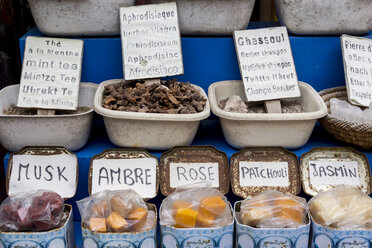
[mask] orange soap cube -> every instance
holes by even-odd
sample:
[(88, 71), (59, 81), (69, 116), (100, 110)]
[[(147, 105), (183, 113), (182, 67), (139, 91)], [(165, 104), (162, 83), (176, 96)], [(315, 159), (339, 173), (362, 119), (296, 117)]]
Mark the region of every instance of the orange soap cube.
[(304, 210), (300, 203), (294, 200), (287, 198), (282, 198), (278, 199), (274, 199), (274, 205), (276, 206), (274, 214), (276, 217), (280, 217), (290, 219), (298, 223), (303, 223), (304, 215)]
[(205, 215), (200, 212), (199, 213), (197, 217), (197, 226), (200, 227), (212, 227), (214, 223), (215, 219), (216, 218), (212, 215)]
[(140, 231), (143, 226), (146, 222), (148, 213), (148, 210), (142, 207), (140, 207), (130, 212), (127, 217), (128, 223), (132, 226), (130, 227), (132, 231), (136, 232)]
[(173, 209), (172, 213), (175, 218), (175, 214), (176, 215), (178, 209), (181, 208), (192, 208), (192, 203), (188, 202), (189, 201), (180, 200), (176, 200), (173, 202), (172, 209)]
[(128, 224), (128, 223), (120, 214), (116, 212), (112, 212), (106, 220), (107, 224), (109, 227), (111, 231), (117, 232), (121, 232), (125, 231), (126, 228), (127, 230)]
[(174, 226), (179, 227), (186, 228), (191, 227), (195, 227), (196, 223), (196, 220), (198, 215), (198, 211), (194, 210), (190, 208), (179, 208), (177, 211), (175, 219), (176, 225)]
[(208, 213), (217, 216), (223, 215), (225, 211), (226, 205), (225, 201), (220, 197), (218, 196), (211, 196), (213, 197), (209, 197), (205, 198), (201, 201), (200, 210), (204, 214), (206, 215)]
[(106, 232), (107, 230), (106, 222), (105, 218), (97, 218), (93, 217), (91, 218), (89, 223), (90, 225), (89, 229), (94, 232)]

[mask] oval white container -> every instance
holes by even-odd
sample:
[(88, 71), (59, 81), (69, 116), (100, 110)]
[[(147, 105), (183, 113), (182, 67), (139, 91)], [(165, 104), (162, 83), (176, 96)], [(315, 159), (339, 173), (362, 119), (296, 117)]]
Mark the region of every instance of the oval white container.
[(119, 11), (120, 7), (134, 6), (136, 0), (28, 0), (33, 17), (38, 28), (44, 34), (51, 36), (82, 36), (105, 35), (117, 35), (120, 33), (119, 16)]
[(134, 147), (150, 149), (165, 150), (177, 146), (183, 146), (191, 144), (198, 129), (200, 121), (209, 117), (210, 113), (210, 108), (207, 96), (203, 89), (195, 85), (191, 85), (198, 89), (207, 100), (206, 106), (202, 112), (194, 114), (172, 114), (150, 113), (128, 112), (105, 109), (101, 106), (103, 93), (105, 86), (112, 84), (116, 84), (123, 81), (122, 79), (115, 79), (102, 82), (97, 90), (94, 100), (94, 110), (103, 117), (107, 133), (111, 142), (120, 147)]
[(355, 34), (362, 34), (372, 30), (372, 1), (366, 0), (281, 0), (275, 0), (276, 11), (279, 21), (283, 26), (287, 26), (289, 32), (294, 34), (309, 35), (318, 35)]
[(62, 146), (71, 151), (77, 150), (83, 147), (87, 142), (91, 130), (94, 113), (93, 110), (93, 100), (97, 85), (92, 83), (81, 83), (80, 86), (78, 106), (86, 106), (92, 109), (83, 113), (63, 115), (56, 115), (52, 116), (44, 115), (8, 115), (4, 114), (4, 110), (17, 103), (19, 89), (19, 85), (13, 85), (3, 88), (0, 92), (0, 142), (8, 151), (17, 151), (26, 146)]
[(215, 115), (219, 116), (225, 139), (230, 145), (236, 148), (259, 146), (280, 146), (288, 148), (297, 148), (303, 146), (308, 140), (311, 134), (317, 119), (327, 115), (327, 109), (325, 103), (316, 91), (309, 85), (300, 81), (299, 84), (301, 95), (299, 100), (305, 111), (304, 113), (280, 113), (282, 114), (238, 113), (228, 112), (219, 108), (218, 104), (221, 100), (233, 95), (238, 95), (245, 100), (244, 89), (242, 81), (221, 81), (210, 85), (208, 93), (212, 111)]

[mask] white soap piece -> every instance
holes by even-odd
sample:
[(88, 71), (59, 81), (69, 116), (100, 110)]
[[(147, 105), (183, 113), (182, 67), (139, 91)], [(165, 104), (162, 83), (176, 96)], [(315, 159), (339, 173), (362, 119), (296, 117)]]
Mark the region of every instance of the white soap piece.
[(231, 112), (246, 113), (248, 112), (248, 108), (247, 106), (240, 97), (240, 96), (235, 95), (230, 97), (229, 97), (225, 105), (224, 110), (225, 111)]
[(368, 108), (363, 111), (360, 107), (353, 105), (346, 101), (337, 99), (338, 98), (332, 98), (330, 101), (330, 105), (331, 113), (335, 118), (354, 122), (361, 123), (361, 124), (366, 123), (372, 123), (372, 108)]
[(346, 213), (340, 205), (336, 197), (330, 194), (328, 194), (313, 200), (310, 205), (310, 210), (315, 219), (319, 224), (324, 225), (331, 225), (334, 223), (336, 223), (342, 219), (343, 219)]

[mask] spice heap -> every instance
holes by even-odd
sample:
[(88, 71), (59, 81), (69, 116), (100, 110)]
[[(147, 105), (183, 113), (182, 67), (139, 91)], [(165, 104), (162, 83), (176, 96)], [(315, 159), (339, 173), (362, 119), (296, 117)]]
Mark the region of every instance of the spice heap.
[(181, 114), (191, 114), (201, 112), (204, 110), (207, 99), (195, 88), (189, 83), (181, 83), (174, 79), (160, 82), (156, 81), (141, 81), (123, 82), (106, 86), (103, 95), (103, 99), (102, 106), (107, 109), (121, 111), (133, 112), (154, 113)]
[(320, 225), (338, 229), (372, 229), (372, 198), (362, 192), (356, 188), (351, 186), (345, 186), (338, 186), (332, 190), (325, 192), (321, 192), (309, 201), (309, 205), (311, 213), (316, 223), (320, 224)]
[(206, 228), (226, 226), (232, 222), (232, 213), (226, 198), (217, 189), (209, 188), (193, 188), (195, 189), (177, 190), (163, 201), (160, 224), (162, 225), (171, 226), (178, 228)]
[(125, 232), (138, 232), (152, 228), (156, 220), (155, 211), (149, 211), (147, 205), (135, 191), (131, 190), (125, 190), (123, 191), (104, 191), (93, 195), (78, 202), (77, 203), (81, 214), (84, 227), (94, 232), (114, 232), (118, 233)]
[(4, 201), (0, 207), (0, 229), (6, 231), (47, 231), (52, 229), (58, 227), (62, 219), (64, 208), (64, 201), (57, 193), (43, 190), (41, 190), (34, 192), (30, 192), (17, 194), (10, 196)]
[(244, 200), (241, 204), (240, 217), (241, 223), (252, 227), (265, 228), (296, 228), (307, 223), (308, 222), (306, 201), (301, 198), (284, 194), (276, 191), (265, 191), (265, 192), (249, 200)]

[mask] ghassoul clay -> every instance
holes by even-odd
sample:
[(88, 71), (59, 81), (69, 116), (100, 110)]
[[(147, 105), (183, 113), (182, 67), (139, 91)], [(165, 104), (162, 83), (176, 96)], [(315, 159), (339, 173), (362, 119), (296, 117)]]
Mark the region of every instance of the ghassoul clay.
[[(4, 114), (7, 115), (37, 115), (37, 109), (25, 108), (18, 107), (14, 105), (11, 105), (8, 109), (4, 110)], [(87, 112), (92, 108), (86, 107), (78, 107), (77, 110), (57, 110), (55, 111), (55, 115), (61, 115), (78, 114)]]
[[(219, 104), (219, 108), (223, 110), (228, 112), (243, 113), (266, 113), (264, 103), (262, 102), (245, 102), (239, 97), (241, 96), (234, 95), (220, 101)], [(282, 113), (300, 113), (305, 112), (302, 107), (302, 106), (299, 101), (281, 101)]]
[(181, 83), (174, 80), (160, 81), (142, 81), (122, 82), (117, 84), (106, 86), (103, 95), (103, 99), (102, 106), (107, 109), (121, 111), (133, 112), (154, 113), (181, 114), (191, 114), (201, 112), (204, 110), (207, 101), (200, 92), (189, 83)]

